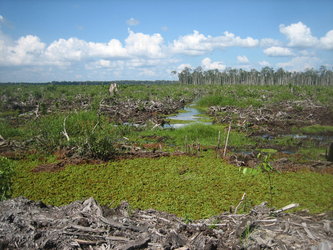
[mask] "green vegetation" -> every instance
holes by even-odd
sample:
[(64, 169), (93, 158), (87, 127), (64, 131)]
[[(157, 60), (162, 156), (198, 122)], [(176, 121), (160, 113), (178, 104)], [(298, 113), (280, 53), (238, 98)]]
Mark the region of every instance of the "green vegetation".
[(166, 119), (166, 121), (170, 124), (186, 124), (193, 123), (193, 121), (189, 120), (185, 120), (171, 119)]
[[(49, 204), (63, 205), (75, 200), (82, 199), (93, 196), (102, 204), (115, 206), (123, 200), (127, 200), (133, 207), (143, 209), (152, 208), (170, 212), (181, 216), (195, 219), (214, 215), (228, 210), (230, 206), (238, 203), (243, 193), (247, 192), (247, 196), (255, 205), (271, 198), (270, 194), (266, 191), (269, 184), (267, 178), (263, 173), (253, 176), (245, 176), (234, 166), (229, 165), (216, 158), (214, 154), (208, 152), (199, 157), (180, 156), (176, 157), (164, 157), (156, 159), (146, 159), (142, 158), (130, 160), (125, 160), (96, 165), (84, 165), (68, 166), (62, 171), (50, 173), (46, 172), (35, 173), (30, 171), (41, 162), (21, 162), (18, 166), (13, 188), (14, 196), (23, 195), (31, 199), (44, 201)], [(280, 207), (293, 202), (301, 203), (300, 209), (308, 208), (312, 212), (320, 212), (332, 209), (332, 196), (328, 196), (333, 187), (333, 176), (306, 172), (298, 173), (270, 174), (274, 184), (274, 206)]]
[[(149, 130), (143, 131), (139, 134), (142, 136), (156, 136), (165, 137), (168, 143), (178, 146), (184, 146), (185, 143), (198, 143), (202, 145), (209, 146), (216, 146), (217, 144), (219, 131), (221, 131), (221, 140), (224, 141), (226, 136), (227, 129), (225, 126), (217, 125), (206, 125), (198, 123), (194, 123), (178, 129), (162, 129), (153, 131)], [(237, 132), (230, 132), (229, 144), (230, 146), (237, 147), (249, 145), (254, 144), (254, 141), (243, 133)]]
[(303, 127), (298, 130), (301, 132), (307, 134), (329, 134), (327, 133), (333, 134), (333, 126), (327, 126), (317, 125), (313, 125), (311, 126)]
[[(205, 85), (207, 94), (200, 99), (197, 104), (200, 107), (206, 108), (212, 106), (224, 106), (247, 107), (251, 105), (254, 107), (261, 107), (264, 105), (271, 103), (271, 104), (293, 100), (294, 101), (302, 101), (306, 95), (309, 98), (315, 103), (320, 103), (326, 105), (333, 103), (333, 91), (331, 87), (325, 86), (318, 87), (310, 86), (302, 86), (302, 88), (295, 86), (291, 88), (284, 86), (260, 86), (256, 85), (252, 86), (242, 85), (225, 85), (221, 86), (211, 85)], [(202, 86), (198, 86), (198, 88), (202, 88)]]
[[(269, 200), (278, 208), (293, 202), (301, 203), (300, 209), (308, 209), (312, 212), (321, 212), (333, 209), (332, 191), (333, 185), (333, 178), (331, 174), (321, 174), (312, 172), (282, 173), (260, 171), (255, 174), (242, 174), (253, 169), (246, 170), (230, 165), (218, 156), (215, 151), (220, 133), (220, 147), (224, 146), (228, 129), (228, 123), (222, 123), (205, 113), (213, 105), (224, 106), (264, 108), (290, 102), (291, 107), (298, 111), (303, 111), (303, 100), (332, 109), (333, 97), (333, 89), (326, 86), (298, 86), (200, 85), (165, 84), (167, 85), (120, 85), (118, 93), (113, 97), (109, 97), (107, 85), (8, 85), (0, 87), (0, 133), (6, 144), (19, 146), (13, 157), (11, 154), (0, 159), (2, 198), (10, 197), (12, 184), (13, 197), (21, 196), (55, 205), (63, 205), (75, 200), (94, 196), (101, 204), (115, 206), (125, 199), (135, 208), (152, 208), (175, 213), (189, 220), (213, 215), (229, 210), (230, 206), (237, 204), (245, 191), (247, 195), (240, 212), (248, 211), (253, 205)], [(305, 163), (312, 160), (323, 160), (328, 141), (312, 139), (318, 135), (331, 135), (333, 126), (321, 125), (290, 127), (291, 134), (286, 134), (266, 140), (257, 134), (260, 128), (270, 132), (271, 125), (264, 124), (259, 126), (248, 121), (237, 124), (236, 114), (232, 114), (232, 126), (227, 149), (227, 158), (232, 156), (235, 152), (256, 152), (271, 153), (273, 161), (284, 150), (295, 152), (287, 158), (295, 163)], [(134, 102), (139, 101), (152, 103), (162, 100), (166, 102), (175, 100), (185, 104), (194, 102), (197, 108), (204, 113), (198, 116), (200, 121), (207, 122), (213, 119), (216, 124), (210, 125), (194, 123), (178, 129), (154, 128), (150, 121), (137, 127), (131, 125), (132, 120), (125, 125), (113, 120), (111, 116), (100, 111), (100, 104), (104, 101), (109, 105), (122, 101)], [(158, 151), (174, 152), (179, 151), (187, 152), (186, 145), (201, 144), (203, 151), (195, 156), (175, 156), (149, 159), (143, 158), (115, 161), (116, 154), (127, 153), (131, 149), (121, 149), (124, 144), (130, 148), (139, 147), (147, 151), (157, 150), (145, 148), (144, 144), (160, 144)], [(56, 160), (55, 154), (62, 150), (71, 156), (104, 160), (105, 163), (82, 165), (67, 165), (63, 170), (56, 172), (33, 172), (37, 165), (63, 163)], [(271, 161), (262, 159), (261, 167), (268, 168)], [(291, 133), (312, 135), (307, 138), (294, 137)], [(161, 115), (157, 118), (165, 119), (172, 111)], [(182, 120), (168, 120), (172, 123), (187, 123)], [(139, 106), (135, 112), (144, 112), (144, 107)]]
[(12, 188), (11, 189), (12, 182), (12, 178), (14, 174), (14, 172), (13, 163), (8, 159), (4, 157), (0, 156), (0, 201), (10, 197), (11, 196)]
[(272, 182), (272, 173), (275, 172), (279, 172), (275, 170), (271, 164), (271, 154), (276, 153), (276, 150), (270, 149), (265, 149), (261, 150), (264, 154), (258, 153), (257, 158), (261, 160), (260, 164), (254, 168), (250, 168), (244, 167), (242, 173), (245, 175), (250, 175), (254, 176), (263, 173), (267, 176), (268, 184), (268, 188), (270, 196), (270, 206), (273, 206), (273, 199), (275, 188)]

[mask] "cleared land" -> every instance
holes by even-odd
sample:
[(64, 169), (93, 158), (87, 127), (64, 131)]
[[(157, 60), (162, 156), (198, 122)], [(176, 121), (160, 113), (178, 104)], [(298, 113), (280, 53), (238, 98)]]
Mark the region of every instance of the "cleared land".
[[(322, 212), (332, 210), (332, 192), (333, 188), (332, 163), (325, 161), (325, 151), (332, 141), (333, 111), (333, 90), (329, 87), (303, 86), (253, 86), (235, 85), (217, 86), (213, 85), (193, 86), (171, 84), (167, 85), (120, 85), (118, 94), (113, 97), (108, 96), (107, 86), (64, 86), (52, 85), (42, 86), (20, 85), (1, 87), (1, 154), (14, 170), (12, 192), (13, 197), (21, 196), (55, 205), (62, 205), (92, 196), (103, 205), (115, 206), (123, 200), (128, 200), (133, 208), (153, 208), (173, 213), (185, 218), (197, 218), (208, 217), (230, 209), (238, 203), (243, 193), (247, 192), (246, 199), (239, 211), (247, 212), (254, 205), (266, 200), (270, 206), (280, 207), (293, 202), (301, 203), (299, 209), (308, 209), (312, 212)], [(194, 102), (204, 118), (213, 121), (213, 125), (195, 124), (178, 129), (167, 129), (157, 126), (168, 122), (167, 116), (174, 115), (183, 107)], [(277, 170), (271, 172), (268, 179), (267, 173), (245, 174), (244, 168), (258, 168), (265, 159), (256, 157), (259, 152), (270, 157), (269, 164)], [(229, 123), (231, 128), (226, 155), (223, 154)]]

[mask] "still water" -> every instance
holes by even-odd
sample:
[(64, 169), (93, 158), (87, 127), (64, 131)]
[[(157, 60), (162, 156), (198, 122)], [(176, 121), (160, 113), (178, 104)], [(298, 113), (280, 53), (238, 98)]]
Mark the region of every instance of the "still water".
[(182, 109), (186, 112), (181, 112), (174, 116), (171, 116), (167, 118), (170, 120), (180, 120), (185, 122), (187, 123), (182, 123), (166, 124), (165, 123), (164, 128), (180, 128), (186, 126), (190, 124), (197, 123), (209, 125), (213, 124), (210, 122), (206, 122), (200, 121), (200, 118), (203, 118), (197, 115), (203, 114), (193, 106), (196, 104), (192, 104)]

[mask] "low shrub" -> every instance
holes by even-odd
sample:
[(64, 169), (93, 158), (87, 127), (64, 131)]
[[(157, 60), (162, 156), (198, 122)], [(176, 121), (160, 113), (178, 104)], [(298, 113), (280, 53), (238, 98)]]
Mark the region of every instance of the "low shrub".
[(0, 200), (3, 200), (10, 197), (11, 195), (11, 189), (12, 179), (14, 172), (12, 162), (8, 159), (6, 157), (0, 156)]

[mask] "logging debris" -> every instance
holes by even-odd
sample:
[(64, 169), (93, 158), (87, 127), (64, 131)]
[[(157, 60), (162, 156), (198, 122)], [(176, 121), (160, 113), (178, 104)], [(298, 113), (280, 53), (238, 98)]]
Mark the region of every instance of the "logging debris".
[(239, 127), (247, 128), (250, 127), (256, 127), (257, 131), (257, 134), (264, 134), (277, 135), (286, 133), (290, 133), (291, 126), (302, 127), (318, 124), (323, 125), (333, 125), (333, 112), (330, 107), (317, 105), (313, 104), (310, 100), (305, 100), (301, 101), (288, 101), (279, 103), (274, 105), (270, 104), (260, 108), (249, 106), (244, 108), (231, 106), (211, 106), (208, 111), (209, 115), (214, 117), (215, 123), (229, 123), (231, 122)]
[(113, 99), (109, 99), (103, 100), (100, 105), (100, 112), (107, 115), (111, 120), (120, 124), (129, 123), (141, 125), (145, 124), (149, 121), (153, 123), (154, 125), (157, 124), (163, 125), (165, 122), (163, 116), (172, 114), (183, 108), (188, 101), (184, 99), (176, 100), (169, 98), (159, 101), (149, 100), (151, 101), (133, 100), (129, 99), (124, 101), (120, 100)]
[(333, 238), (332, 215), (326, 214), (311, 215), (306, 212), (290, 213), (283, 213), (285, 211), (298, 205), (292, 204), (279, 210), (272, 210), (263, 203), (255, 207), (247, 214), (241, 214), (225, 213), (211, 218), (194, 221), (187, 223), (182, 219), (170, 214), (151, 209), (145, 210), (134, 210), (130, 208), (128, 203), (124, 202), (118, 207), (113, 209), (101, 206), (92, 198), (82, 201), (76, 201), (62, 207), (57, 207), (19, 197), (14, 199), (7, 200), (0, 202), (0, 249), (7, 249), (143, 249), (255, 249), (331, 249), (333, 245)]

